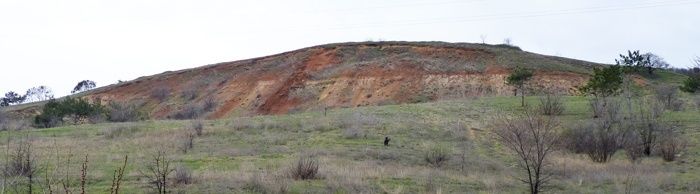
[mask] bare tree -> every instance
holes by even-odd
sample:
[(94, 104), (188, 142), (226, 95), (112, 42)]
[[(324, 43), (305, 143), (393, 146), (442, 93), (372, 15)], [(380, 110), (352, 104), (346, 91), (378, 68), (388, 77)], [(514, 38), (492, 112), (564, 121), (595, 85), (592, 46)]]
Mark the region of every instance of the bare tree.
[(481, 35), (480, 36), (481, 41), (482, 39), (482, 44), (485, 44), (485, 41), (487, 37), (487, 35), (483, 34)]
[(553, 175), (548, 171), (548, 158), (556, 149), (560, 140), (560, 135), (558, 132), (559, 123), (554, 117), (542, 116), (531, 110), (526, 110), (520, 115), (514, 118), (505, 117), (500, 125), (495, 131), (496, 136), (503, 145), (515, 154), (518, 160), (518, 167), (524, 171), (526, 176), (518, 179), (529, 185), (530, 193), (535, 194), (541, 192)]
[(504, 44), (507, 45), (512, 46), (513, 44), (512, 43), (512, 39), (510, 38), (505, 38), (503, 41)]
[(54, 95), (51, 89), (46, 86), (37, 86), (39, 87), (34, 87), (27, 90), (25, 97), (26, 98), (24, 102), (35, 102), (48, 100), (54, 98)]
[(146, 177), (150, 184), (155, 187), (159, 194), (167, 193), (168, 178), (174, 170), (172, 166), (170, 165), (171, 163), (170, 159), (166, 158), (166, 152), (159, 150), (153, 156), (151, 160), (145, 167), (145, 172), (141, 170), (141, 174)]

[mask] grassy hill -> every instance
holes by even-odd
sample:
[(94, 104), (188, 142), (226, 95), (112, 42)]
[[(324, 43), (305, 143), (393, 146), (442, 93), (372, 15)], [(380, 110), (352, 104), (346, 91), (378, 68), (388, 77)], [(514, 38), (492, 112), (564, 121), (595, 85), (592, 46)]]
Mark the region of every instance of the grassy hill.
[[(81, 94), (85, 98), (105, 104), (112, 102), (130, 103), (138, 106), (152, 118), (160, 119), (178, 117), (183, 114), (195, 111), (206, 118), (213, 119), (264, 114), (283, 114), (292, 112), (315, 111), (330, 108), (396, 104), (481, 96), (497, 96), (512, 95), (512, 87), (505, 85), (504, 78), (516, 66), (526, 67), (536, 71), (532, 87), (537, 92), (553, 92), (563, 94), (575, 94), (577, 87), (587, 80), (592, 68), (603, 64), (525, 52), (514, 46), (461, 43), (429, 42), (360, 42), (321, 45), (259, 58), (215, 64), (143, 77), (134, 80), (103, 87)], [(27, 105), (14, 108), (28, 115), (35, 112), (36, 106)], [(214, 107), (203, 111), (204, 106)]]
[[(143, 193), (151, 190), (141, 173), (156, 151), (164, 151), (174, 166), (182, 166), (191, 170), (192, 184), (172, 184), (171, 191), (190, 193), (278, 193), (281, 189), (292, 193), (520, 193), (526, 189), (525, 185), (514, 179), (523, 172), (514, 167), (515, 158), (494, 139), (492, 134), (494, 119), (501, 114), (509, 114), (522, 110), (516, 97), (484, 97), (478, 98), (411, 104), (333, 109), (325, 113), (317, 111), (283, 115), (245, 117), (205, 121), (148, 121), (132, 123), (107, 123), (21, 131), (0, 131), (1, 148), (7, 148), (6, 138), (11, 137), (15, 147), (20, 138), (29, 137), (36, 152), (38, 164), (50, 170), (50, 176), (61, 177), (68, 176), (73, 190), (79, 187), (80, 164), (86, 155), (89, 159), (87, 171), (87, 192), (102, 193), (109, 191), (114, 170), (122, 164), (124, 155), (129, 156), (122, 188), (124, 193)], [(665, 162), (657, 157), (645, 158), (639, 163), (630, 163), (622, 151), (618, 152), (610, 163), (593, 163), (583, 155), (562, 150), (553, 156), (551, 166), (556, 176), (549, 191), (556, 193), (693, 193), (700, 191), (700, 174), (696, 173), (700, 165), (700, 119), (700, 108), (691, 103), (692, 96), (684, 96), (686, 106), (683, 111), (665, 113), (664, 119), (676, 123), (690, 140), (688, 149), (676, 162)], [(591, 117), (585, 97), (564, 97), (566, 112), (557, 118), (566, 126)], [(289, 178), (288, 173), (299, 157), (312, 155), (319, 160), (319, 177), (311, 180), (296, 180)], [(445, 148), (450, 158), (442, 167), (431, 166), (425, 160), (425, 153), (437, 147)], [(187, 135), (198, 122), (203, 123), (203, 135), (194, 137), (193, 148), (183, 151)], [(536, 97), (528, 97), (527, 103), (534, 106), (539, 102)], [(385, 135), (391, 137), (390, 146), (381, 145)], [(70, 157), (71, 164), (65, 164)]]
[[(558, 132), (572, 131), (583, 122), (591, 122), (592, 113), (589, 98), (577, 95), (576, 87), (585, 83), (592, 69), (603, 64), (529, 53), (512, 46), (457, 43), (427, 42), (363, 42), (322, 45), (260, 58), (216, 64), (144, 77), (82, 93), (75, 96), (106, 104), (112, 102), (135, 105), (149, 116), (147, 120), (136, 122), (88, 124), (50, 128), (0, 131), (0, 164), (4, 166), (22, 166), (22, 161), (32, 161), (36, 170), (32, 180), (33, 192), (77, 193), (80, 189), (82, 168), (85, 163), (85, 186), (87, 193), (108, 193), (112, 187), (115, 171), (124, 164), (124, 156), (128, 157), (121, 187), (121, 193), (150, 193), (154, 191), (148, 175), (155, 157), (160, 153), (174, 171), (168, 177), (168, 190), (179, 193), (523, 193), (528, 188), (516, 178), (524, 173), (517, 166), (518, 159), (498, 141), (494, 133), (502, 119), (520, 113), (523, 109), (504, 79), (515, 66), (526, 66), (535, 72), (526, 102), (530, 107), (538, 107), (542, 93), (563, 94), (564, 114), (555, 116), (559, 123)], [(676, 129), (688, 144), (675, 161), (666, 162), (656, 153), (637, 162), (628, 161), (626, 152), (620, 148), (608, 163), (594, 163), (585, 155), (562, 147), (552, 154), (547, 167), (554, 175), (548, 191), (555, 193), (699, 193), (700, 185), (700, 96), (677, 92), (678, 103), (662, 112), (661, 120)], [(633, 75), (635, 98), (654, 99), (656, 86), (669, 85), (673, 92), (685, 76), (661, 69), (653, 75)], [(27, 193), (28, 179), (15, 172), (14, 176), (1, 176), (0, 190), (9, 193)], [(295, 179), (292, 173), (300, 159), (311, 159), (320, 169), (316, 177), (306, 180)], [(10, 118), (30, 118), (39, 111), (44, 102), (4, 107), (3, 113), (13, 113)], [(200, 111), (193, 119), (170, 120), (188, 110)], [(30, 160), (14, 160), (22, 150), (32, 150)], [(427, 159), (437, 155), (448, 159), (439, 165)], [(383, 144), (386, 137), (390, 138), (389, 147)]]

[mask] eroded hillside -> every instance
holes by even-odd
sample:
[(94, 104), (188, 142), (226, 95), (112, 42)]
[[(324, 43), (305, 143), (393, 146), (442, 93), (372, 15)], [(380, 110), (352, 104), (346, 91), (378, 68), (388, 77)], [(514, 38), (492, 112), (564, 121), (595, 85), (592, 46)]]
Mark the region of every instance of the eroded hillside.
[(159, 74), (101, 88), (87, 93), (86, 97), (106, 104), (111, 101), (137, 103), (153, 118), (167, 118), (194, 105), (203, 106), (214, 104), (205, 114), (205, 118), (220, 118), (239, 115), (274, 114), (329, 108), (405, 103), (460, 97), (513, 95), (513, 88), (506, 85), (504, 80), (513, 67), (520, 66), (535, 69), (535, 75), (531, 85), (534, 91), (548, 91), (571, 94), (586, 81), (591, 68), (600, 64), (524, 52), (514, 47), (476, 44), (427, 42), (414, 43), (404, 42), (383, 42), (379, 43), (348, 43), (317, 46), (260, 58), (216, 64), (190, 69)]

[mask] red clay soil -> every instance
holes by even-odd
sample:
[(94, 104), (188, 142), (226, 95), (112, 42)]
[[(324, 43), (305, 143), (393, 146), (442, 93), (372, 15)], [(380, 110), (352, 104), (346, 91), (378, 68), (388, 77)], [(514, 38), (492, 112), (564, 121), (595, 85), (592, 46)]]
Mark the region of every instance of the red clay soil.
[[(205, 113), (207, 118), (223, 118), (242, 115), (283, 114), (296, 111), (319, 110), (326, 108), (364, 106), (403, 103), (474, 96), (512, 95), (512, 87), (506, 85), (504, 80), (513, 64), (502, 64), (499, 54), (503, 49), (480, 45), (473, 45), (392, 43), (382, 44), (356, 43), (327, 45), (307, 48), (271, 56), (239, 61), (216, 64), (173, 72), (167, 72), (101, 88), (87, 93), (86, 98), (106, 103), (111, 101), (141, 103), (144, 110), (153, 118), (168, 118), (189, 105), (200, 106), (207, 101), (212, 100), (217, 103), (215, 109)], [(537, 69), (532, 86), (537, 90), (544, 90), (561, 93), (574, 93), (576, 87), (581, 85), (588, 79), (588, 74), (564, 71)], [(170, 96), (162, 102), (151, 96), (155, 88), (166, 88)], [(197, 96), (190, 100), (182, 97), (189, 92), (195, 92)], [(535, 54), (506, 50), (515, 54), (529, 57)], [(538, 60), (555, 60), (550, 57), (537, 57)], [(546, 63), (551, 61), (534, 61), (538, 63)]]

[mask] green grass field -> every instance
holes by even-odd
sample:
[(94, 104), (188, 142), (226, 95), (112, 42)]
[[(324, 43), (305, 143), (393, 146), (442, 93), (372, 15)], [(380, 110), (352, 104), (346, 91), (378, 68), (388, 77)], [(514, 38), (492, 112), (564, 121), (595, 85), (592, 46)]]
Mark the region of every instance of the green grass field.
[[(80, 178), (80, 166), (87, 154), (87, 193), (109, 193), (114, 171), (123, 161), (125, 154), (129, 157), (121, 193), (149, 193), (154, 191), (142, 175), (146, 164), (157, 150), (164, 150), (174, 166), (184, 166), (192, 170), (193, 184), (171, 184), (170, 190), (180, 193), (277, 193), (283, 190), (293, 193), (523, 193), (527, 191), (526, 185), (514, 179), (523, 173), (515, 166), (515, 159), (495, 139), (491, 132), (498, 117), (522, 110), (518, 97), (489, 97), (426, 103), (338, 109), (329, 110), (325, 117), (323, 112), (307, 112), (287, 115), (251, 117), (204, 121), (203, 135), (194, 138), (193, 148), (183, 152), (181, 148), (194, 121), (147, 121), (131, 123), (107, 123), (0, 132), (2, 158), (6, 158), (19, 139), (30, 138), (40, 170), (35, 181), (34, 192), (48, 191), (46, 181), (51, 180), (54, 192), (63, 193), (63, 188), (58, 180), (66, 179), (70, 190), (78, 193)], [(552, 156), (550, 167), (556, 176), (548, 190), (552, 193), (700, 193), (700, 109), (693, 103), (694, 96), (683, 96), (686, 105), (683, 111), (665, 113), (665, 120), (676, 123), (689, 140), (688, 148), (676, 162), (665, 162), (658, 157), (645, 158), (638, 164), (629, 162), (621, 150), (611, 162), (600, 164), (592, 162), (584, 156), (561, 151)], [(564, 98), (566, 110), (559, 118), (564, 128), (591, 116), (586, 97), (571, 96)], [(320, 177), (313, 180), (292, 180), (287, 173), (301, 155), (314, 155), (319, 161)], [(424, 159), (425, 151), (436, 144), (447, 147), (451, 159), (440, 168), (429, 166)], [(7, 193), (27, 193), (24, 186), (4, 187)], [(527, 104), (534, 105), (539, 104), (538, 97), (527, 97)], [(382, 144), (385, 135), (392, 139), (388, 148)]]

